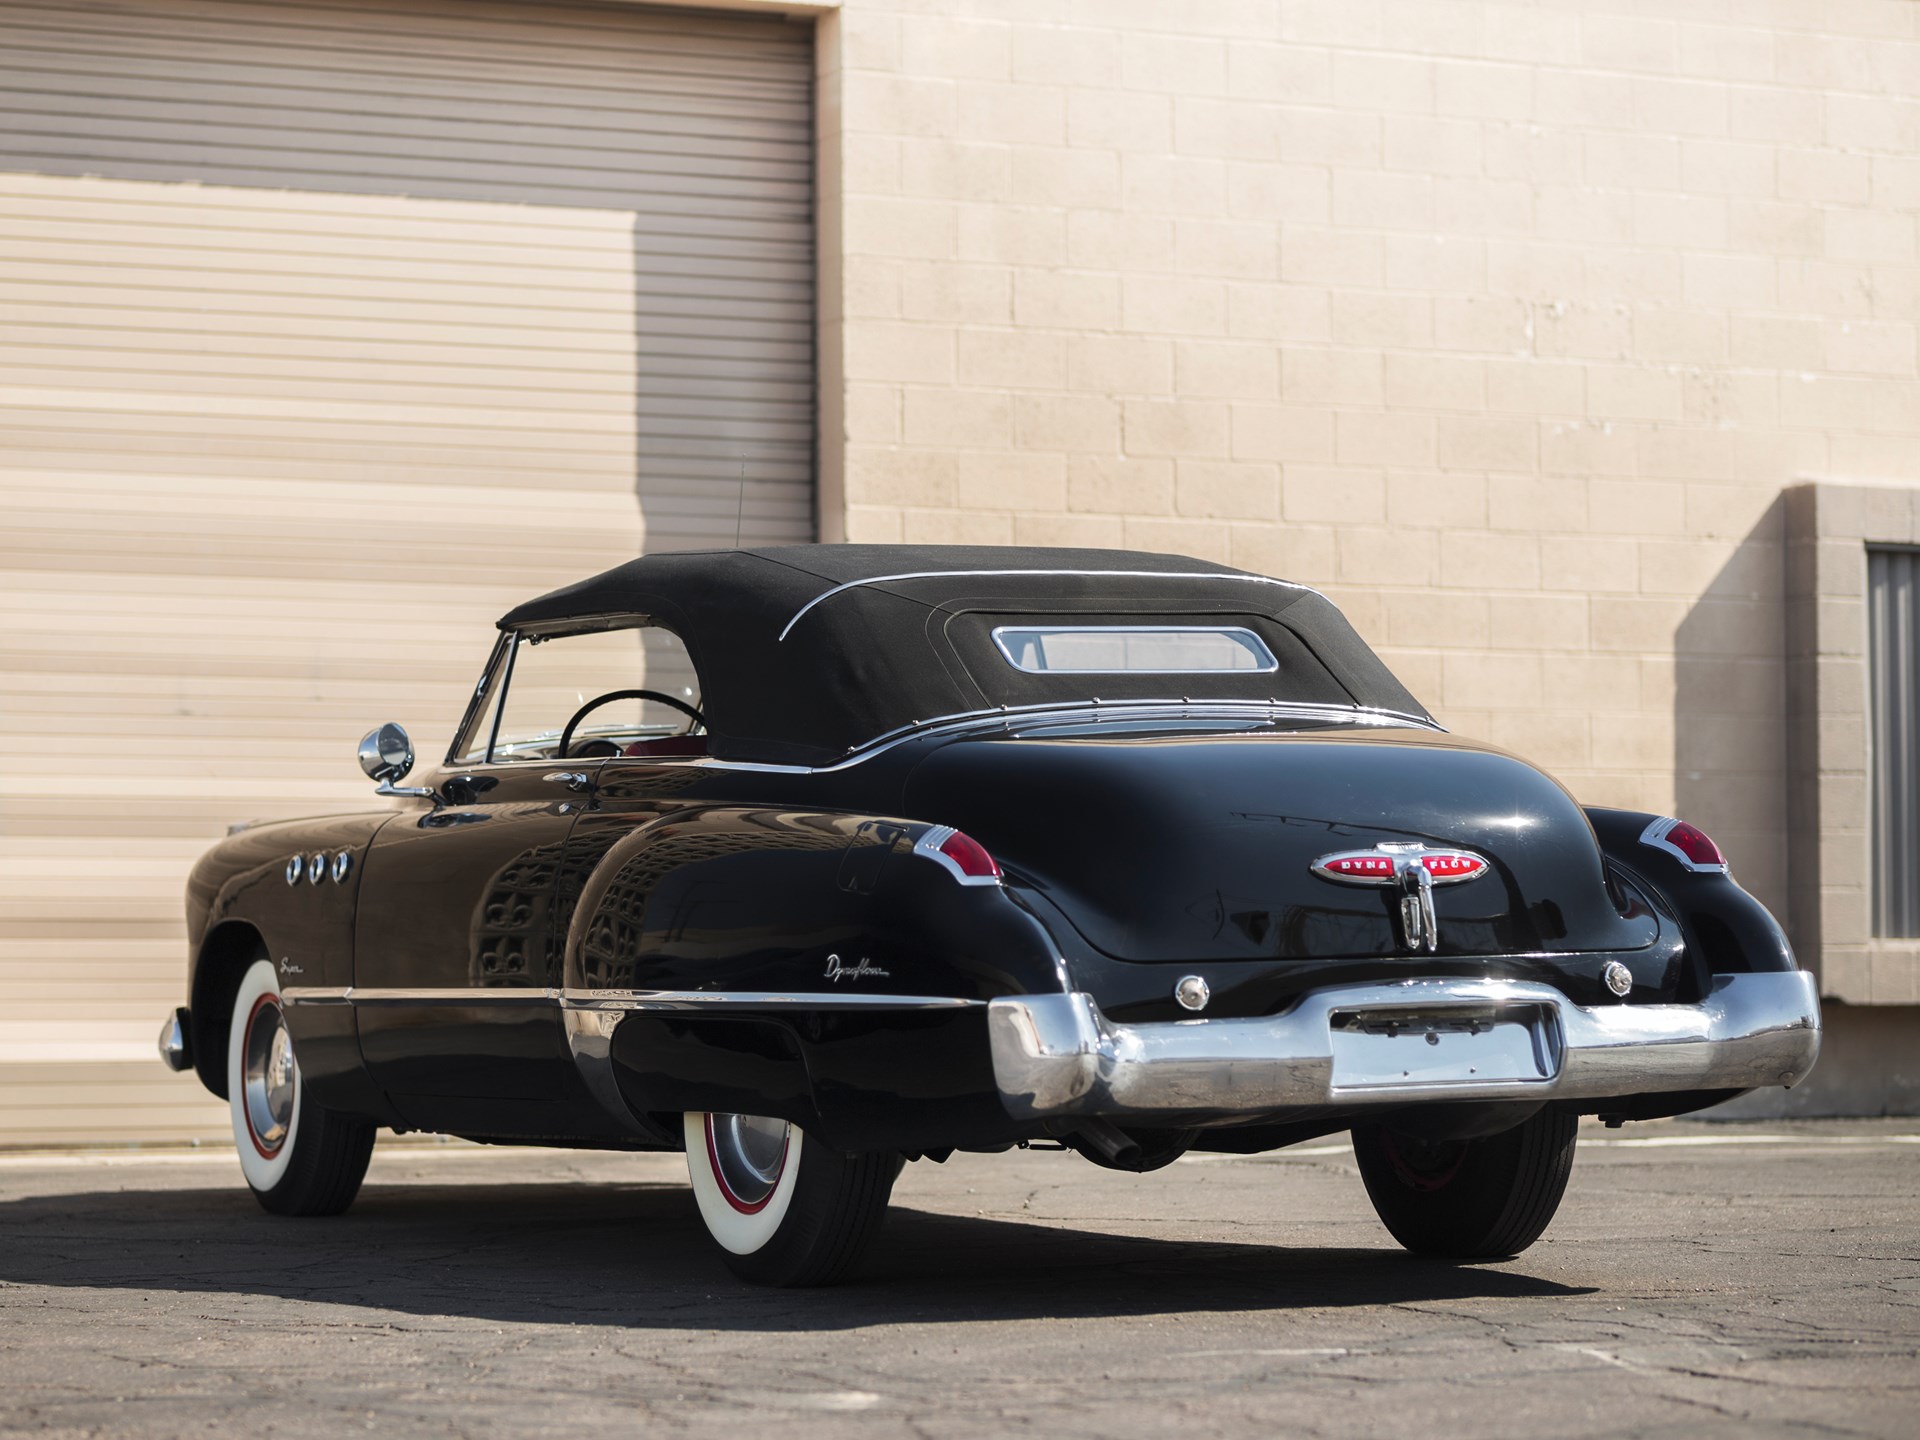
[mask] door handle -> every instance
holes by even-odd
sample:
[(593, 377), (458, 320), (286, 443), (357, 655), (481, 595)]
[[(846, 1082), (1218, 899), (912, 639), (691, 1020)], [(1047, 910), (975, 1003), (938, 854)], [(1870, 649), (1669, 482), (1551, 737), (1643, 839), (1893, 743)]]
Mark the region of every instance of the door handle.
[(587, 791), (592, 785), (591, 776), (583, 772), (558, 771), (546, 774), (543, 778), (546, 782), (566, 785), (568, 789), (577, 792)]

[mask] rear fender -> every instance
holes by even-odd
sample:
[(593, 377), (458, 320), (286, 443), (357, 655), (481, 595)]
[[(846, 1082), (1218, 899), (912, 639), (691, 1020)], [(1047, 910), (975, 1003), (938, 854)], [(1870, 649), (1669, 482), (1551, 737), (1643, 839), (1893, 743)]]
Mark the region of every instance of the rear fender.
[(608, 850), (585, 884), (570, 922), (565, 954), (565, 984), (570, 992), (637, 991), (933, 997), (974, 1000), (1066, 988), (1056, 946), (1036, 920), (999, 885), (961, 885), (939, 864), (912, 853), (914, 842), (932, 827), (924, 822), (832, 812), (724, 806), (674, 814), (635, 830)]
[(1765, 906), (1723, 870), (1694, 870), (1670, 851), (1642, 840), (1650, 826), (1664, 817), (1648, 813), (1589, 807), (1586, 812), (1608, 860), (1668, 909), (1681, 926), (1699, 994), (1704, 995), (1714, 974), (1792, 971), (1799, 968), (1785, 932)]
[(751, 1109), (796, 1122), (842, 1148), (896, 1148), (1001, 1135), (1008, 1123), (995, 1086), (985, 1030), (986, 1001), (1008, 994), (1058, 992), (1068, 988), (1059, 952), (1045, 928), (1001, 885), (961, 885), (943, 865), (913, 853), (914, 843), (932, 827), (922, 822), (854, 814), (725, 806), (675, 814), (643, 826), (611, 848), (587, 881), (569, 926), (564, 967), (570, 1039), (588, 1085), (608, 1109), (640, 1133), (668, 1130), (677, 1111)]

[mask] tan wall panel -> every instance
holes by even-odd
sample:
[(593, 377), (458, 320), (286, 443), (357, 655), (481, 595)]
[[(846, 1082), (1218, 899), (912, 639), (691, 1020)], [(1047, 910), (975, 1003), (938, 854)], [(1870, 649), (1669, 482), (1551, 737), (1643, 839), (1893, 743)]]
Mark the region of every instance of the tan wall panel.
[(846, 0), (824, 66), (844, 242), (836, 280), (846, 296), (827, 366), (843, 375), (845, 534), (852, 540), (1112, 545), (1185, 552), (1324, 587), (1445, 724), (1528, 754), (1592, 802), (1682, 812), (1712, 832), (1757, 894), (1787, 908), (1781, 488), (1810, 477), (1920, 485), (1920, 178), (1914, 168), (1920, 6), (1400, 3), (1017, 6)]

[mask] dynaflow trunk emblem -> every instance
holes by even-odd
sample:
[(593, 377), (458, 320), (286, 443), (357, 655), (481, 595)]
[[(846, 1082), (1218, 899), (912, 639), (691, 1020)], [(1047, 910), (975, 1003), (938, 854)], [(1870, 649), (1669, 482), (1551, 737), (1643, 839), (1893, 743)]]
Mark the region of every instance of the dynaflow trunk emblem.
[(1433, 886), (1474, 880), (1491, 868), (1486, 858), (1473, 852), (1451, 849), (1429, 849), (1421, 842), (1383, 842), (1370, 849), (1336, 852), (1320, 857), (1311, 867), (1314, 874), (1337, 883), (1395, 888), (1399, 896), (1398, 913), (1403, 944), (1412, 954), (1431, 953), (1437, 949), (1437, 922), (1432, 895)]

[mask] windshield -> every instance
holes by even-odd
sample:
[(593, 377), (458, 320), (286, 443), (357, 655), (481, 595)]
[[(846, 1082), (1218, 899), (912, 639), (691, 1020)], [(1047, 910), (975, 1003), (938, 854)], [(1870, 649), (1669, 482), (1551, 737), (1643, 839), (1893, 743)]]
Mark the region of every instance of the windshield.
[[(702, 734), (695, 719), (700, 703), (699, 682), (685, 647), (676, 634), (658, 627), (608, 630), (560, 637), (514, 636), (489, 676), (491, 692), (455, 751), (454, 763), (569, 758), (604, 758), (625, 754), (686, 755), (705, 749), (681, 744), (662, 749), (660, 742)], [(570, 724), (572, 728), (564, 758), (559, 747)]]

